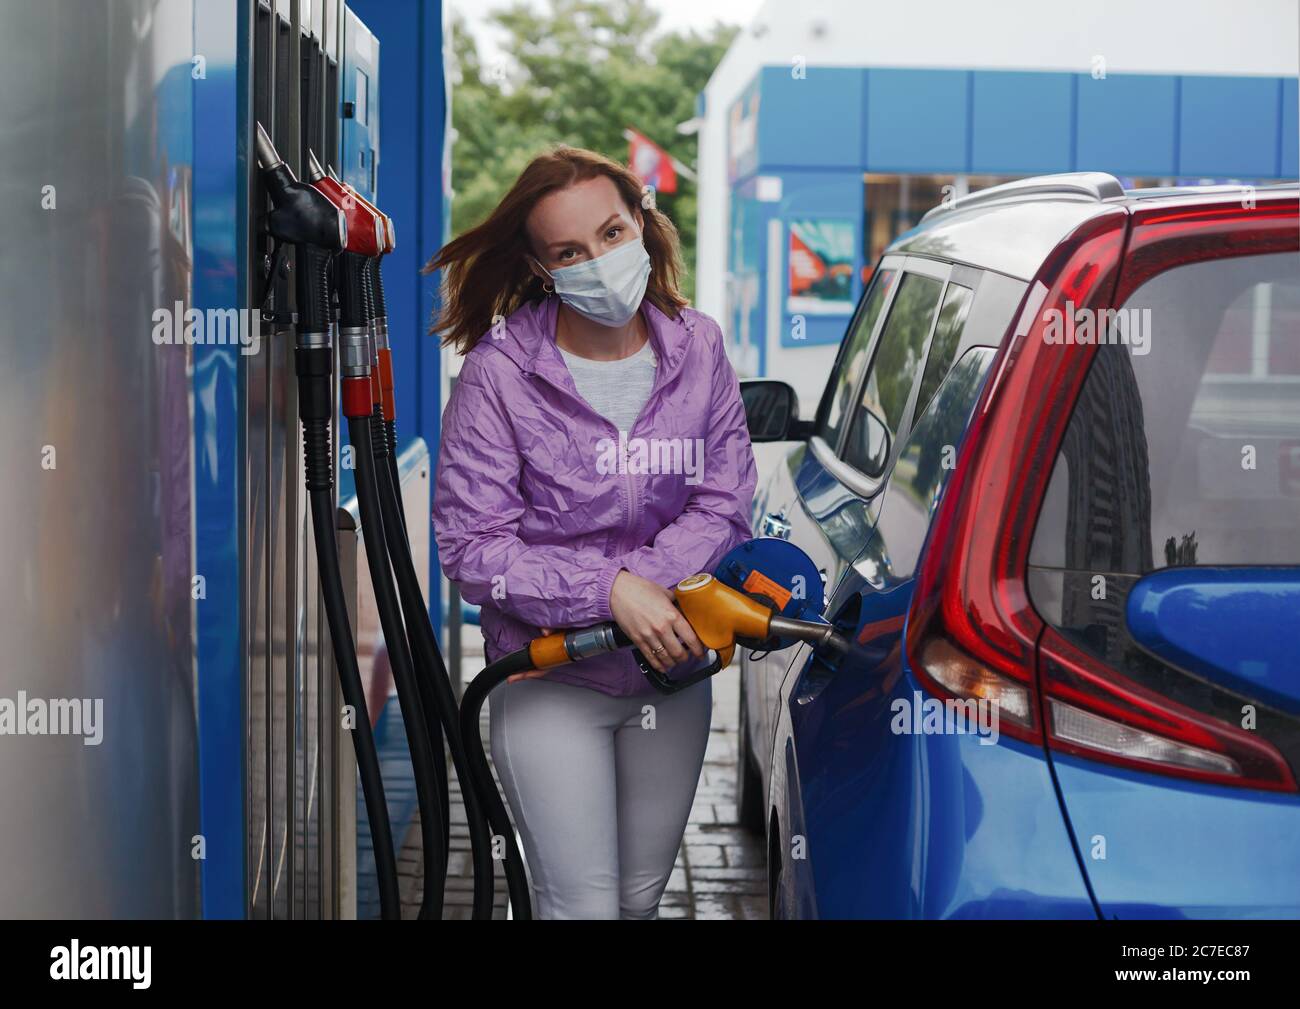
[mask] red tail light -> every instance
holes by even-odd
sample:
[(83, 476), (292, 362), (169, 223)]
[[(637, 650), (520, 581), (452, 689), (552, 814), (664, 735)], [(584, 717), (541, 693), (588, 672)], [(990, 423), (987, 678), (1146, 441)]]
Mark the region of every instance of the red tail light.
[(1092, 759), (1206, 781), (1280, 790), (1296, 790), (1294, 775), (1280, 753), (1266, 741), (1144, 688), (1075, 648), (1038, 616), (1026, 590), (1028, 556), (1037, 517), (1074, 402), (1090, 366), (1096, 346), (1048, 343), (1044, 337), (1046, 311), (1117, 306), (1145, 280), (1174, 265), (1206, 258), (1291, 250), (1298, 246), (1294, 197), (1246, 211), (1238, 203), (1174, 210), (1160, 202), (1136, 211), (1122, 279), (1119, 275), (1128, 215), (1122, 208), (1090, 220), (1044, 264), (1022, 304), (1015, 330), (1002, 344), (932, 526), (908, 619), (906, 642), (909, 663), (926, 688), (938, 696), (998, 701), (1001, 732)]
[(1040, 668), (1044, 694), (1047, 740), (1053, 749), (1129, 767), (1206, 781), (1292, 792), (1297, 788), (1290, 768), (1277, 750), (1258, 736), (1202, 714), (1131, 681), (1071, 644), (1053, 629), (1046, 630), (1040, 643)]
[(1003, 343), (976, 409), (956, 466), (933, 523), (908, 622), (907, 646), (912, 668), (931, 691), (942, 697), (984, 699), (998, 703), (1000, 730), (1022, 740), (1041, 741), (1042, 731), (1036, 688), (1035, 649), (1044, 624), (1030, 603), (1025, 583), (1031, 533), (1075, 396), (1087, 371), (1093, 346), (1050, 343), (1043, 336), (1048, 309), (1082, 308), (1106, 302), (1113, 289), (1125, 232), (1126, 212), (1119, 208), (1090, 220), (1044, 264), (1022, 304), (1015, 330)]

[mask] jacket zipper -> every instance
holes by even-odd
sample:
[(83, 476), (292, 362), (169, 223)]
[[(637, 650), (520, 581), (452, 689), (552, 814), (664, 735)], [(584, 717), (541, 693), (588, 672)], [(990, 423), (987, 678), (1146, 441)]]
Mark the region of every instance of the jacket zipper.
[[(635, 483), (630, 472), (625, 470), (624, 474), (628, 505), (624, 531), (619, 546), (625, 549), (634, 530), (638, 519), (637, 497)], [(545, 383), (575, 402), (614, 431), (616, 443), (621, 433), (613, 423), (593, 409), (583, 398), (537, 371), (528, 371), (527, 374), (539, 378)], [(676, 367), (671, 374), (657, 372), (649, 395), (627, 433), (629, 443), (634, 431), (667, 381), (676, 374)]]

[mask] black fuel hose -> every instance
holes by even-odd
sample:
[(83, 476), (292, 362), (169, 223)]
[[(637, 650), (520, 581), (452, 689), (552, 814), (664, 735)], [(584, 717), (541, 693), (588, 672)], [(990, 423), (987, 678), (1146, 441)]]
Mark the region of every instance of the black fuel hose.
[[(456, 702), (416, 576), (410, 547), (397, 460), (395, 421), (386, 419), (378, 406), (372, 415), (372, 439), (387, 551), (398, 585), (405, 626), (433, 751), (443, 826), (443, 870), (444, 884), (450, 856), (450, 797), (443, 738), (449, 742), (458, 778), (463, 779), (463, 751), (456, 736)], [(357, 272), (366, 320), (386, 326), (386, 307), (381, 272), (382, 256), (368, 258)], [(378, 348), (381, 387), (391, 396), (391, 366), (386, 337)]]
[(331, 494), (312, 490), (309, 494), (323, 602), (345, 703), (352, 709), (354, 723), (351, 733), (367, 814), (379, 888), (381, 919), (400, 920), (401, 915), (399, 887), (392, 832), (373, 733), (360, 675), (343, 591), (335, 538), (334, 518), (335, 510)]
[(349, 435), (356, 461), (356, 490), (369, 570), (399, 699), (399, 703), (410, 752), (420, 815), (423, 850), (424, 887), (419, 917), (423, 919), (441, 919), (445, 864), (439, 786), (432, 744), (402, 620), (388, 559), (371, 432), (371, 418), (365, 415), (348, 417)]
[[(457, 720), (457, 704), (445, 664), (434, 633), (407, 537), (401, 533), (399, 513), (400, 499), (389, 468), (376, 464), (380, 500), (389, 556), (396, 579), (406, 628), (418, 679), (424, 713), (430, 717), (429, 734), (441, 756), (441, 741), (446, 739), (457, 778), (464, 784), (468, 779), (467, 763)], [(471, 836), (481, 822), (473, 815), (476, 798), (467, 786), (462, 789)], [(447, 788), (443, 788), (439, 796), (444, 801), (445, 853), (449, 848), (449, 797)], [(440, 769), (440, 782), (446, 783), (445, 757)], [(400, 531), (390, 535), (392, 528)]]
[(505, 849), (505, 872), (514, 920), (531, 920), (532, 912), (528, 882), (509, 816), (495, 784), (480, 733), (480, 716), (483, 705), (490, 691), (510, 676), (534, 669), (529, 650), (526, 646), (487, 665), (465, 688), (460, 705), (460, 732), (468, 759), (471, 785), (480, 808), (477, 815), (482, 818), (477, 831), (471, 830), (474, 870), (473, 920), (491, 920), (494, 892), (493, 857), (488, 829), (502, 839)]
[[(350, 730), (369, 823), (383, 920), (399, 920), (401, 916), (399, 887), (392, 833), (375, 742), (358, 665), (342, 584), (335, 534), (330, 420), (329, 413), (303, 418), (306, 475), (322, 599), (344, 702), (351, 708), (353, 725)], [(313, 396), (312, 387), (320, 385), (318, 371), (323, 368), (326, 410), (331, 410), (328, 388), (331, 351), (329, 347), (299, 350), (296, 356), (304, 410)]]
[[(408, 647), (411, 655), (428, 737), (431, 743), (443, 833), (443, 882), (449, 865), (450, 839), (450, 800), (443, 726), (451, 715), (443, 712), (444, 698), (440, 697), (434, 685), (437, 678), (447, 679), (446, 669), (434, 637), (405, 532), (395, 514), (399, 495), (390, 470), (391, 454), (382, 419), (377, 411), (371, 416), (371, 436), (387, 556), (396, 579)], [(447, 680), (446, 698), (451, 698), (451, 711), (455, 710), (454, 696)]]
[[(400, 472), (398, 466), (395, 421), (389, 420), (383, 420), (382, 422), (389, 449), (388, 467), (394, 487), (401, 487)], [(406, 518), (403, 502), (399, 493), (397, 497), (397, 507), (398, 517), (403, 535), (407, 534)]]

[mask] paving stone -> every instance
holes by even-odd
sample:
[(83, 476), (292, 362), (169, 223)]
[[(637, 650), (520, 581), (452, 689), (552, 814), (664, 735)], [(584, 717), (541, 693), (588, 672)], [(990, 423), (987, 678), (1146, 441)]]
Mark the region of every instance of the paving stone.
[(766, 860), (763, 850), (761, 839), (755, 838), (753, 844), (728, 844), (723, 847), (727, 865), (735, 867), (757, 867), (766, 870)]
[(736, 910), (729, 899), (723, 895), (710, 895), (706, 896), (698, 896), (693, 904), (694, 918), (698, 920), (733, 920), (737, 917)]
[(765, 869), (742, 867), (692, 867), (690, 872), (692, 883), (696, 884), (703, 880), (718, 881), (748, 881), (766, 878)]
[(725, 895), (743, 894), (756, 895), (766, 892), (766, 880), (692, 880), (692, 892), (697, 902), (705, 896), (714, 897)]
[(687, 861), (692, 870), (698, 867), (715, 866), (724, 866), (728, 864), (725, 848), (719, 845), (707, 844), (689, 844), (687, 848)]

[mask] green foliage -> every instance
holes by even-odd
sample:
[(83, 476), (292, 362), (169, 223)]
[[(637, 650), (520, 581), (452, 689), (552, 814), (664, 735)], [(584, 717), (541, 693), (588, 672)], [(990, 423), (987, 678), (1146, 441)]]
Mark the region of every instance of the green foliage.
[[(551, 144), (564, 143), (597, 151), (626, 164), (625, 127), (638, 130), (693, 170), (697, 162), (697, 138), (678, 134), (676, 126), (694, 117), (697, 97), (738, 30), (718, 23), (707, 33), (656, 33), (659, 17), (646, 0), (550, 0), (549, 10), (540, 11), (523, 2), (493, 12), (488, 20), (506, 33), (504, 64), (486, 67), (460, 17), (453, 24), (454, 71), (452, 121), (457, 134), (452, 149), (452, 233), (457, 234), (485, 218), (531, 158)], [(693, 298), (696, 219), (696, 185), (679, 175), (677, 194), (656, 194), (657, 205), (679, 228), (687, 271), (683, 292)]]

